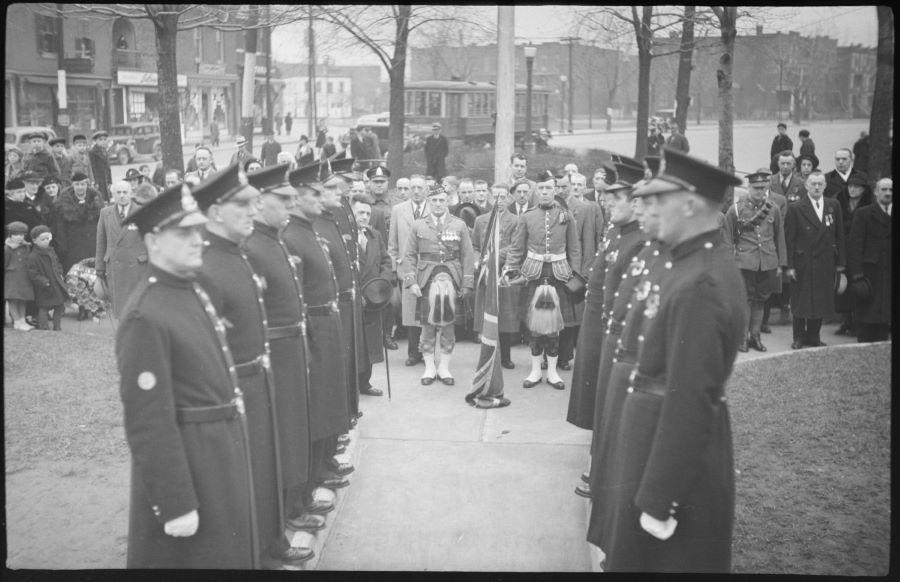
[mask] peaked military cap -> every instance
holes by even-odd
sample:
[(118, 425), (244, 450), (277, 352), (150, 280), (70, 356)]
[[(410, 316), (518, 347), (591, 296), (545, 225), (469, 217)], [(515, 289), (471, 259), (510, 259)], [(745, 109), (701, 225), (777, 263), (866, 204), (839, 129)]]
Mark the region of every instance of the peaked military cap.
[(295, 193), (294, 189), (290, 187), (287, 174), (290, 164), (285, 163), (265, 168), (252, 173), (247, 174), (247, 179), (249, 184), (257, 189), (262, 193), (270, 193), (285, 196), (289, 196)]
[(611, 158), (615, 170), (618, 171), (618, 165), (628, 165), (634, 167), (639, 168), (643, 171), (643, 165), (637, 160), (633, 158), (619, 154), (611, 154)]
[(206, 217), (200, 212), (198, 204), (187, 184), (178, 184), (169, 188), (156, 197), (142, 205), (124, 220), (123, 224), (135, 224), (142, 235), (151, 232), (157, 233), (167, 228), (186, 227), (207, 223)]
[(206, 211), (210, 206), (226, 202), (249, 185), (246, 174), (240, 170), (239, 163), (235, 162), (223, 170), (215, 173), (198, 184), (193, 188), (193, 195), (202, 211)]
[(767, 170), (761, 169), (747, 175), (747, 179), (749, 184), (764, 182), (768, 183), (771, 176), (771, 173)]
[(686, 191), (694, 193), (716, 202), (723, 202), (728, 186), (739, 186), (742, 181), (730, 173), (673, 149), (663, 147), (659, 175), (634, 192), (635, 196), (657, 195), (681, 191)]
[(623, 163), (615, 162), (616, 173), (618, 178), (616, 182), (607, 188), (606, 192), (615, 192), (621, 190), (631, 189), (644, 178), (644, 170), (642, 166), (629, 163)]
[(379, 165), (366, 171), (365, 174), (370, 180), (381, 179), (387, 180), (391, 175), (390, 171), (386, 168)]
[(341, 178), (346, 181), (354, 179), (353, 170), (356, 160), (353, 158), (344, 158), (332, 161), (327, 159), (324, 164), (320, 164), (320, 182), (323, 184), (335, 177)]

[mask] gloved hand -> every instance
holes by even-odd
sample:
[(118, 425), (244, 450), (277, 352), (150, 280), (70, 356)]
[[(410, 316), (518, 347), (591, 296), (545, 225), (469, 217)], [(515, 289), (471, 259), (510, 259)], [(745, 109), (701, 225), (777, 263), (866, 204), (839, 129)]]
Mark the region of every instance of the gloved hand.
[(199, 525), (199, 516), (197, 510), (193, 511), (168, 521), (164, 525), (164, 530), (166, 534), (175, 537), (189, 537), (195, 534)]
[(415, 296), (417, 297), (421, 297), (422, 296), (422, 292), (420, 287), (418, 284), (414, 284), (409, 287), (410, 292)]
[(646, 513), (642, 513), (640, 517), (640, 526), (651, 535), (661, 540), (667, 540), (673, 535), (678, 522), (673, 517), (669, 517), (666, 521), (661, 521), (653, 517)]

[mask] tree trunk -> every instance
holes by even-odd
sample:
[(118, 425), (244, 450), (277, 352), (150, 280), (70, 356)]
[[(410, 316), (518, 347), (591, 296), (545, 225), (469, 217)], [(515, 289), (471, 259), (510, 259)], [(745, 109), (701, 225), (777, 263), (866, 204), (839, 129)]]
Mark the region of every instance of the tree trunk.
[(181, 132), (180, 107), (177, 79), (176, 42), (178, 27), (178, 14), (159, 13), (154, 21), (156, 35), (158, 86), (158, 91), (161, 101), (159, 109), (162, 157), (163, 166), (168, 169), (177, 169), (183, 172), (184, 166)]
[(405, 69), (407, 56), (411, 5), (398, 5), (398, 13), (396, 25), (395, 50), (391, 63), (391, 68), (389, 72), (390, 82), (389, 133), (389, 146), (388, 167), (394, 182), (403, 175), (404, 155), (403, 151), (404, 143), (405, 112), (404, 101), (405, 79)]
[(894, 22), (892, 9), (886, 6), (877, 6), (878, 24), (877, 66), (874, 93), (869, 132), (870, 138), (868, 167), (864, 169), (872, 181), (892, 175), (891, 169), (892, 161), (892, 144), (890, 131), (892, 127), (894, 75)]
[(651, 64), (652, 59), (651, 48), (652, 32), (650, 28), (653, 6), (642, 6), (643, 13), (639, 22), (637, 18), (637, 9), (632, 6), (638, 51), (638, 64), (639, 68), (638, 81), (638, 100), (637, 109), (635, 158), (642, 161), (647, 154), (650, 82)]
[(682, 36), (680, 51), (676, 93), (676, 104), (675, 119), (683, 134), (687, 132), (687, 126), (688, 108), (690, 104), (690, 87), (694, 38), (694, 26), (695, 6), (685, 6)]
[(245, 47), (242, 85), (241, 122), (241, 134), (248, 140), (245, 149), (253, 152), (253, 142), (254, 106), (257, 42), (258, 36), (257, 29), (250, 29), (245, 31)]
[[(720, 106), (719, 125), (719, 167), (726, 172), (734, 172), (733, 147), (733, 120), (734, 116), (733, 85), (733, 61), (735, 45), (737, 12), (736, 7), (726, 6), (721, 8), (719, 19), (721, 28), (722, 53), (719, 60), (720, 67), (717, 71), (718, 94)], [(729, 207), (733, 198), (733, 193), (730, 188), (723, 208)]]

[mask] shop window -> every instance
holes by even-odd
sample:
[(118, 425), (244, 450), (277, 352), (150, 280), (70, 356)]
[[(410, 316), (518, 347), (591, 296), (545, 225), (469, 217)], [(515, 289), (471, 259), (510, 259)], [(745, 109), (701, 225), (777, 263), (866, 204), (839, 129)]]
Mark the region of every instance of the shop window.
[(76, 41), (76, 56), (80, 58), (89, 59), (94, 59), (94, 41), (89, 38), (78, 38)]
[(217, 58), (217, 63), (220, 64), (224, 63), (225, 57), (224, 35), (222, 31), (216, 29)]
[(24, 126), (36, 125), (43, 126), (53, 126), (53, 107), (55, 86), (25, 83), (19, 105), (17, 125)]
[(129, 91), (128, 102), (129, 106), (128, 111), (129, 117), (129, 121), (132, 122), (140, 121), (146, 110), (145, 93), (134, 91)]
[(43, 55), (53, 55), (57, 54), (58, 48), (58, 32), (56, 19), (48, 16), (40, 15), (36, 15), (36, 24), (38, 51)]
[(203, 62), (203, 40), (202, 29), (198, 28), (194, 30), (194, 57), (197, 62)]
[(91, 121), (97, 119), (98, 115), (96, 109), (98, 101), (95, 94), (95, 89), (90, 87), (74, 86), (69, 85), (67, 89), (67, 104), (70, 117), (70, 132), (77, 131), (83, 132), (88, 131), (92, 128)]

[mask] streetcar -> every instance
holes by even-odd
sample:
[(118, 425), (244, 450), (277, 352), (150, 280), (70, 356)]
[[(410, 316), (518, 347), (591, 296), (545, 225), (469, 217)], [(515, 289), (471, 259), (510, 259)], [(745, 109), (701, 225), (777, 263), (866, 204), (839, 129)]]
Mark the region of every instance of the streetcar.
[[(410, 81), (405, 84), (405, 121), (414, 126), (428, 125), (438, 121), (442, 126), (442, 133), (449, 139), (473, 143), (482, 142), (492, 143), (495, 130), (496, 108), (496, 84), (491, 82), (457, 81)], [(541, 86), (532, 86), (532, 112), (531, 121), (533, 133), (549, 125), (548, 109), (551, 91)], [(524, 138), (526, 126), (527, 85), (515, 84), (515, 139), (517, 143)]]

